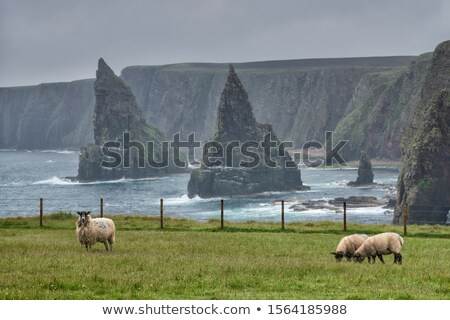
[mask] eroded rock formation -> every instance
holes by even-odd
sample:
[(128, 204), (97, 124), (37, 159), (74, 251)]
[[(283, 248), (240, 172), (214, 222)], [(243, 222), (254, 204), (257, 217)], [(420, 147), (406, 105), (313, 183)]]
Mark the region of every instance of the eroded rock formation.
[(358, 176), (356, 180), (357, 181), (352, 181), (347, 184), (350, 186), (358, 186), (372, 184), (373, 182), (374, 176), (371, 162), (365, 151), (361, 152), (361, 156), (359, 161), (358, 172)]
[[(285, 152), (280, 155), (278, 149), (268, 147), (263, 141), (280, 144), (270, 125), (258, 123), (254, 118), (253, 111), (246, 92), (233, 67), (230, 65), (227, 81), (222, 92), (218, 109), (215, 134), (211, 141), (220, 144), (219, 148), (215, 147), (204, 150), (201, 168), (193, 170), (188, 185), (188, 194), (191, 198), (197, 195), (204, 198), (219, 196), (230, 196), (256, 193), (265, 191), (298, 190), (306, 189), (302, 182), (300, 171), (293, 163), (291, 157)], [(247, 143), (252, 144), (250, 155), (242, 152), (238, 145), (242, 146)], [(213, 157), (216, 161), (220, 158), (221, 163), (209, 160)]]
[[(132, 92), (122, 79), (116, 76), (101, 57), (98, 63), (98, 68), (94, 85), (95, 97), (94, 120), (94, 143), (81, 148), (79, 159), (78, 181), (113, 180), (123, 178), (142, 178), (165, 174), (180, 170), (171, 166), (172, 162), (168, 161), (165, 167), (157, 168), (147, 165), (147, 156), (160, 163), (163, 158), (161, 142), (164, 138), (157, 129), (147, 124)], [(110, 149), (109, 155), (113, 153), (122, 155), (120, 165), (112, 167), (104, 166), (102, 162), (114, 163), (113, 158), (104, 156), (106, 149), (101, 150), (106, 142), (117, 142), (121, 145), (114, 149)], [(137, 148), (130, 148), (129, 156), (123, 152), (127, 141), (124, 137), (124, 133), (129, 134), (129, 142), (136, 141), (141, 143), (145, 147), (138, 152)], [(148, 151), (147, 142), (153, 142), (153, 150)], [(128, 158), (129, 164), (125, 164)]]

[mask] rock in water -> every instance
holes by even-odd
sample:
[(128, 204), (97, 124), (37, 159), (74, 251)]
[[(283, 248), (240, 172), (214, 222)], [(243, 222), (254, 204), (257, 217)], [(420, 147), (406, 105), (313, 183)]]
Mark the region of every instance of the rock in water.
[[(95, 96), (94, 121), (94, 143), (81, 148), (79, 159), (79, 167), (77, 180), (82, 182), (102, 180), (114, 180), (122, 178), (143, 178), (171, 173), (181, 170), (172, 166), (160, 168), (151, 167), (144, 161), (147, 154), (147, 142), (153, 142), (154, 160), (159, 162), (163, 159), (161, 144), (164, 138), (156, 128), (147, 124), (131, 90), (120, 78), (116, 76), (110, 67), (100, 57), (94, 85)], [(129, 141), (140, 141), (144, 147), (143, 152), (137, 152), (136, 148), (130, 148), (129, 165), (125, 165), (123, 157), (120, 164), (112, 169), (101, 165), (103, 161), (110, 162), (114, 159), (106, 157), (101, 150), (105, 143), (113, 141), (121, 143), (121, 147), (117, 148), (117, 153), (123, 155), (124, 140), (123, 136), (124, 132), (129, 133)], [(172, 161), (168, 161), (169, 166)]]
[(365, 151), (361, 152), (361, 156), (359, 162), (358, 172), (358, 176), (356, 181), (352, 181), (347, 184), (350, 186), (359, 186), (364, 185), (373, 184), (373, 180), (374, 176), (372, 169), (372, 165), (370, 160), (366, 153)]
[[(249, 194), (267, 191), (298, 190), (310, 189), (302, 184), (300, 169), (296, 166), (292, 166), (293, 162), (290, 156), (286, 153), (280, 155), (277, 148), (269, 148), (262, 142), (270, 136), (271, 141), (279, 145), (279, 141), (273, 131), (271, 125), (258, 123), (254, 118), (253, 111), (246, 92), (231, 64), (228, 78), (220, 98), (215, 133), (213, 138), (209, 143), (221, 144), (219, 148), (204, 148), (201, 167), (192, 171), (190, 180), (188, 184), (188, 196), (191, 198), (197, 195), (203, 198)], [(242, 153), (240, 149), (232, 146), (243, 146), (244, 142), (250, 145), (251, 155)]]
[(406, 204), (408, 205), (409, 219), (408, 223), (423, 224), (445, 224), (450, 210), (450, 41), (446, 41), (437, 46), (434, 52), (432, 62), (427, 74), (421, 94), (421, 98), (416, 108), (410, 128), (405, 133), (402, 144), (404, 155), (403, 167), (399, 176), (397, 187), (397, 205), (394, 218), (396, 224), (403, 223), (403, 215)]

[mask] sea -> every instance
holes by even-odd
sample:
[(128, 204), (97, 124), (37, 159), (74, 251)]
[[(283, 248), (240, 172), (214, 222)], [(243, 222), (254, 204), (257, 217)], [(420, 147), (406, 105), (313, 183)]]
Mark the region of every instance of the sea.
[[(104, 215), (124, 214), (150, 216), (158, 216), (160, 211), (160, 199), (164, 199), (164, 212), (165, 216), (203, 221), (220, 218), (220, 198), (203, 199), (198, 197), (189, 200), (187, 195), (188, 173), (161, 177), (135, 180), (129, 179), (83, 183), (73, 182), (62, 177), (76, 176), (78, 168), (78, 152), (74, 151), (45, 150), (37, 151), (9, 150), (0, 150), (0, 217), (34, 216), (39, 214), (40, 198), (44, 199), (44, 214), (63, 212), (90, 211), (97, 216), (100, 211), (100, 199), (104, 198)], [(304, 211), (295, 211), (291, 206), (296, 203), (309, 200), (330, 200), (339, 197), (362, 196), (371, 196), (386, 202), (388, 197), (393, 196), (399, 171), (392, 168), (374, 168), (374, 181), (376, 185), (364, 187), (349, 187), (346, 183), (357, 178), (357, 168), (344, 167), (336, 168), (305, 168), (301, 169), (303, 183), (312, 189), (305, 191), (279, 192), (266, 192), (248, 196), (224, 197), (224, 215), (226, 221), (280, 221), (281, 211), (281, 200), (285, 200), (285, 221), (341, 221), (343, 217), (343, 209), (311, 209)], [(347, 221), (368, 224), (392, 224), (393, 210), (379, 207), (347, 208)]]

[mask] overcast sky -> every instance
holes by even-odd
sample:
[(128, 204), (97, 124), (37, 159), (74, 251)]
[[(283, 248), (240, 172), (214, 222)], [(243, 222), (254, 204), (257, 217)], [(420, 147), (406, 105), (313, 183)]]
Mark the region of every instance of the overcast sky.
[(125, 1), (107, 0), (102, 1), (86, 0), (67, 1), (55, 0), (0, 0), (0, 87), (73, 80), (94, 77), (98, 58), (102, 56), (117, 74), (127, 65), (155, 65), (184, 62), (234, 62), (310, 58), (399, 55), (415, 55), (433, 50), (438, 43), (450, 39), (450, 1), (442, 0), (405, 1), (385, 0), (313, 0), (271, 1), (221, 0), (159, 1), (129, 0)]

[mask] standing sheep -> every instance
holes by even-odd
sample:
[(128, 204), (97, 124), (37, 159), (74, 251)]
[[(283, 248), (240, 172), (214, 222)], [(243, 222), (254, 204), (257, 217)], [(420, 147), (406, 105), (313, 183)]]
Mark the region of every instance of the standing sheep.
[(378, 257), (383, 264), (384, 262), (382, 255), (394, 254), (394, 263), (402, 264), (402, 255), (400, 254), (401, 248), (404, 242), (402, 237), (398, 233), (386, 232), (388, 233), (383, 233), (367, 238), (365, 242), (357, 249), (353, 256), (355, 261), (362, 262), (365, 257), (372, 257), (374, 263), (375, 263), (375, 259), (378, 255)]
[(108, 251), (108, 242), (109, 244), (109, 250), (112, 251), (112, 245), (115, 241), (115, 226), (113, 220), (106, 218), (97, 218), (93, 219), (90, 215), (90, 210), (89, 212), (81, 211), (83, 212), (78, 212), (79, 218), (76, 224), (76, 233), (81, 245), (85, 245), (86, 251), (91, 250), (91, 246), (98, 242), (103, 242), (107, 251)]
[[(364, 242), (368, 237), (367, 235), (363, 234), (353, 234), (345, 237), (341, 239), (336, 249), (336, 251), (331, 253), (335, 256), (336, 262), (340, 262), (345, 255), (347, 261), (350, 261), (352, 257), (355, 252)], [(369, 260), (370, 263), (370, 257)]]

